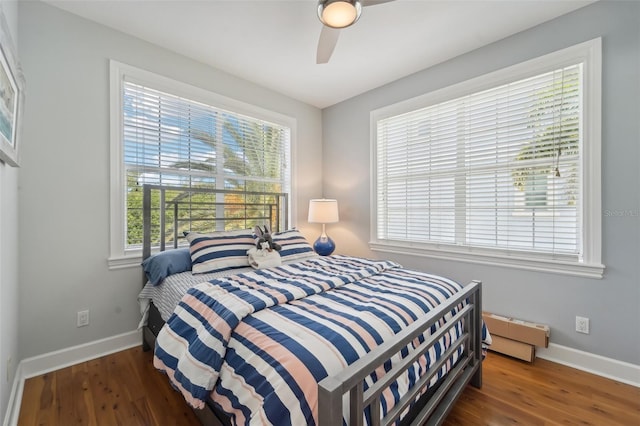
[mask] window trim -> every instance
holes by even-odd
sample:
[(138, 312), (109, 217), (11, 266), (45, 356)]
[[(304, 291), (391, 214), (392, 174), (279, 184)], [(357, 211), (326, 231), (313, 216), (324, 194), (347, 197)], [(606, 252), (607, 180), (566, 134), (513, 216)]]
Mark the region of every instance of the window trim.
[[(423, 256), (436, 259), (474, 263), (536, 271), (553, 272), (559, 274), (602, 279), (605, 266), (601, 262), (602, 227), (601, 208), (601, 122), (602, 38), (597, 38), (514, 65), (375, 110), (370, 113), (371, 181), (370, 239), (369, 246), (371, 250), (396, 254)], [(568, 260), (558, 256), (543, 256), (527, 252), (510, 252), (472, 247), (431, 243), (411, 243), (377, 239), (377, 121), (382, 119), (461, 97), (576, 63), (583, 62), (583, 138), (581, 171), (583, 179), (581, 189), (581, 211), (583, 222), (580, 236), (583, 240), (583, 257), (581, 261)]]
[(185, 83), (148, 71), (131, 66), (114, 60), (110, 60), (110, 177), (110, 254), (107, 260), (109, 269), (119, 269), (139, 266), (142, 259), (142, 249), (125, 249), (125, 200), (123, 164), (124, 147), (122, 142), (123, 128), (123, 83), (126, 75), (128, 81), (151, 87), (155, 89), (214, 106), (223, 109), (285, 126), (290, 129), (290, 148), (287, 154), (289, 159), (290, 186), (289, 223), (292, 217), (296, 217), (296, 186), (293, 177), (296, 176), (295, 153), (297, 133), (296, 119), (261, 107), (233, 99), (202, 88)]

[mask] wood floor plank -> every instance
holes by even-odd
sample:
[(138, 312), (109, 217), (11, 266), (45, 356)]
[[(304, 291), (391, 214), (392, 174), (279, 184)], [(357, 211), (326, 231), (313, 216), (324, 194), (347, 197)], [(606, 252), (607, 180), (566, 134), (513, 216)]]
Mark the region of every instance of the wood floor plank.
[(103, 357), (91, 362), (90, 369), (92, 371), (90, 383), (90, 391), (92, 392), (95, 403), (93, 407), (93, 411), (97, 424), (101, 425), (106, 424), (116, 424), (116, 418), (114, 408), (117, 408), (113, 396), (113, 390), (109, 385), (109, 373), (107, 367), (107, 358)]
[(77, 417), (83, 419), (80, 424), (85, 424), (90, 425), (97, 424), (97, 420), (95, 416), (94, 406), (95, 406), (94, 396), (92, 392), (90, 392), (91, 380), (91, 371), (89, 366), (86, 362), (72, 367), (72, 371), (74, 375), (73, 397), (76, 401), (76, 407), (75, 412)]
[[(481, 425), (485, 424), (506, 425), (517, 425), (540, 426), (544, 425), (544, 420), (523, 410), (519, 406), (513, 405), (503, 404), (501, 399), (488, 395), (480, 390), (473, 388), (468, 388), (459, 399), (454, 409), (449, 415), (445, 423), (447, 426), (460, 425)], [(491, 423), (487, 423), (486, 419), (491, 419)]]
[(43, 383), (42, 393), (37, 404), (30, 404), (32, 409), (36, 409), (37, 423), (42, 425), (55, 424), (57, 423), (57, 412), (56, 410), (57, 406), (55, 402), (56, 398), (56, 375), (46, 374), (43, 377)]
[(20, 409), (19, 418), (24, 420), (26, 424), (39, 424), (38, 419), (38, 415), (41, 410), (41, 397), (44, 392), (45, 383), (47, 375), (42, 376), (25, 381), (23, 389), (23, 401)]
[(54, 399), (53, 402), (55, 406), (55, 414), (52, 419), (52, 424), (60, 423), (62, 419), (70, 419), (75, 424), (87, 424), (88, 415), (86, 406), (84, 404), (84, 398), (77, 398), (77, 392), (75, 387), (77, 384), (74, 379), (74, 371), (81, 366), (74, 366), (58, 371), (55, 375)]
[[(640, 425), (640, 389), (541, 359), (529, 363), (490, 352), (483, 365), (483, 388), (467, 387), (446, 420), (444, 426), (520, 425), (533, 426), (562, 425), (628, 426)], [(135, 426), (198, 425), (198, 419), (179, 393), (171, 387), (166, 377), (152, 366), (152, 352), (144, 352), (138, 347), (26, 380), (18, 426), (115, 425)]]

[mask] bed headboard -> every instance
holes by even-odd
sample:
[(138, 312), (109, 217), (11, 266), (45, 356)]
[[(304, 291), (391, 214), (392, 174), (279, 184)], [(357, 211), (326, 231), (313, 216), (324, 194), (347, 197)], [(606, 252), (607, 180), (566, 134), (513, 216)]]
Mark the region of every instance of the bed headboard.
[(143, 259), (149, 257), (153, 248), (157, 247), (161, 252), (169, 248), (177, 248), (184, 240), (184, 231), (208, 232), (241, 229), (251, 229), (257, 226), (268, 225), (272, 232), (288, 229), (288, 194), (284, 193), (243, 191), (222, 189), (200, 188), (191, 188), (144, 184), (143, 189)]

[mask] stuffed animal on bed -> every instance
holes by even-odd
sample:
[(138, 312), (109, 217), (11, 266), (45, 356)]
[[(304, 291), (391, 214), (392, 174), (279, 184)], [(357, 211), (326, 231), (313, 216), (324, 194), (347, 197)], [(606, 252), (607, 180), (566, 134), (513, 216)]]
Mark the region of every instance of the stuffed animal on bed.
[(267, 250), (270, 252), (273, 250), (280, 251), (282, 247), (278, 244), (274, 243), (270, 232), (269, 231), (266, 225), (264, 227), (264, 231), (258, 226), (255, 227), (254, 231), (258, 238), (256, 245), (256, 249), (261, 250)]
[(281, 264), (281, 259), (278, 252), (281, 248), (280, 244), (274, 243), (266, 225), (263, 230), (256, 225), (255, 232), (257, 236), (256, 247), (249, 249), (247, 252), (249, 264), (256, 269), (278, 266)]

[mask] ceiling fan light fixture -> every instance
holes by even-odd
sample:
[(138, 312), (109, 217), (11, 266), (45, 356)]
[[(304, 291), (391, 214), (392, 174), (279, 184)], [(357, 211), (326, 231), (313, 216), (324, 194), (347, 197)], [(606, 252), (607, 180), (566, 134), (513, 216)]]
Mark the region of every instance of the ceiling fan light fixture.
[(344, 28), (349, 26), (356, 22), (360, 16), (362, 8), (361, 1), (359, 0), (320, 0), (318, 3), (318, 15), (321, 22), (325, 25), (334, 28)]

